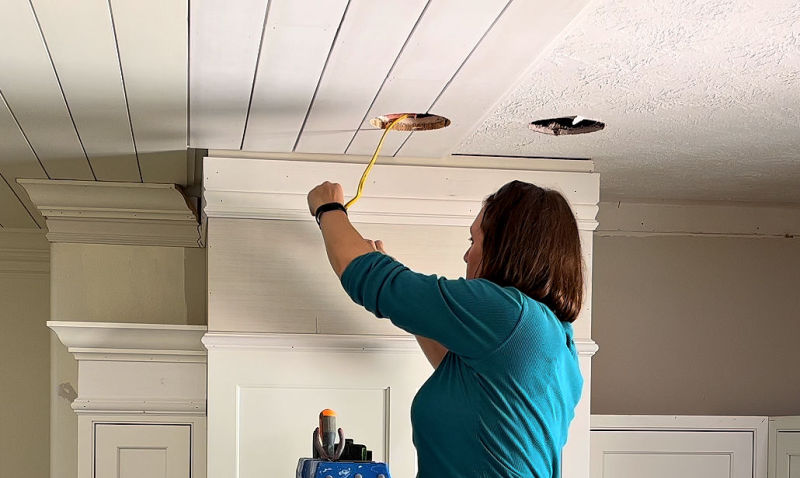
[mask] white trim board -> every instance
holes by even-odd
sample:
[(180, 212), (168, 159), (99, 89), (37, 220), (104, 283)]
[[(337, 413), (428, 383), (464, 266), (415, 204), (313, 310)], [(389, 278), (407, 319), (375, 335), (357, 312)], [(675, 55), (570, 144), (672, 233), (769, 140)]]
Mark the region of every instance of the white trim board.
[(800, 237), (800, 207), (757, 205), (737, 203), (722, 204), (716, 203), (659, 203), (603, 202), (599, 204), (597, 236), (632, 236), (637, 237), (672, 235), (707, 236), (757, 237)]
[(46, 325), (56, 333), (60, 341), (66, 346), (68, 351), (74, 353), (90, 353), (94, 351), (100, 354), (131, 354), (188, 356), (205, 355), (205, 350), (200, 340), (207, 329), (205, 326), (92, 322), (47, 321)]
[[(418, 353), (420, 349), (414, 337), (409, 335), (388, 336), (376, 335), (301, 334), (269, 333), (244, 333), (210, 332), (203, 335), (202, 342), (208, 350), (217, 349), (288, 349), (300, 351), (391, 352), (401, 352)], [(576, 339), (575, 342), (579, 355), (593, 355), (599, 347), (590, 339)]]
[[(469, 226), (480, 209), (484, 198), (507, 182), (517, 179), (560, 190), (572, 205), (581, 230), (593, 230), (596, 226), (595, 218), (599, 193), (599, 176), (594, 173), (410, 166), (378, 164), (374, 167), (362, 198), (349, 214), (354, 223), (413, 224)], [(305, 197), (310, 189), (326, 180), (341, 183), (348, 196), (355, 191), (364, 165), (347, 163), (269, 160), (207, 157), (204, 162), (205, 212), (208, 217), (296, 220), (313, 220), (307, 209)]]

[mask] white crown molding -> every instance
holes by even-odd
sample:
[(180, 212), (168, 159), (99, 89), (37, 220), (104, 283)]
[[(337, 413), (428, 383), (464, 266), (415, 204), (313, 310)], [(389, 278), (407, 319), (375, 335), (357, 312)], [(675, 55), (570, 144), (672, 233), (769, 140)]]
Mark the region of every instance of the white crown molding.
[(25, 189), (33, 203), (45, 218), (48, 229), (47, 239), (51, 242), (59, 242), (190, 247), (202, 247), (202, 238), (196, 213), (178, 186), (169, 184), (129, 183), (84, 181), (19, 179), (19, 183)]
[(205, 326), (86, 322), (47, 321), (47, 326), (55, 332), (59, 339), (78, 360), (113, 361), (193, 362), (206, 362), (206, 352), (201, 340), (207, 329)]
[(575, 338), (574, 341), (576, 348), (578, 352), (578, 355), (591, 357), (599, 350), (599, 346), (593, 340), (584, 338)]
[[(571, 204), (582, 230), (594, 230), (599, 194), (599, 179), (596, 173), (576, 172), (513, 170), (458, 167), (444, 167), (377, 164), (373, 170), (361, 201), (349, 213), (354, 223), (445, 225), (450, 226), (469, 226), (480, 209), (485, 196), (511, 180), (517, 179), (560, 190)], [(204, 164), (204, 211), (208, 217), (265, 219), (308, 221), (313, 219), (307, 210), (305, 198), (309, 190), (325, 180), (341, 183), (348, 195), (355, 191), (364, 168), (364, 164), (318, 161), (206, 157)]]
[(12, 275), (16, 277), (42, 277), (49, 275), (49, 244), (45, 237), (45, 231), (36, 229), (0, 229), (0, 275)]
[(604, 202), (599, 205), (597, 236), (629, 236), (636, 237), (659, 236), (713, 236), (736, 237), (780, 237), (791, 238), (800, 237), (800, 207), (731, 203), (727, 204), (711, 203), (646, 203), (624, 202)]
[[(390, 157), (380, 156), (379, 165), (435, 166), (452, 168), (495, 169), (530, 171), (594, 172), (594, 162), (590, 159), (583, 159), (577, 160), (537, 157), (472, 155), (466, 154), (452, 154), (437, 158), (425, 157), (394, 156)], [(276, 153), (230, 150), (208, 149), (208, 157), (240, 158), (266, 160), (277, 160), (350, 163), (365, 164), (371, 159), (371, 155), (336, 154), (322, 153)]]
[(78, 414), (96, 414), (103, 413), (126, 414), (139, 414), (146, 413), (150, 415), (189, 415), (206, 416), (206, 401), (200, 400), (164, 400), (160, 399), (134, 400), (80, 398), (74, 400), (71, 405), (72, 409)]
[[(247, 333), (209, 332), (201, 340), (209, 351), (216, 349), (275, 349), (320, 352), (387, 352), (418, 353), (420, 349), (413, 336), (352, 335), (312, 334)], [(598, 346), (590, 339), (575, 339), (575, 344), (580, 356), (592, 356), (598, 350)]]

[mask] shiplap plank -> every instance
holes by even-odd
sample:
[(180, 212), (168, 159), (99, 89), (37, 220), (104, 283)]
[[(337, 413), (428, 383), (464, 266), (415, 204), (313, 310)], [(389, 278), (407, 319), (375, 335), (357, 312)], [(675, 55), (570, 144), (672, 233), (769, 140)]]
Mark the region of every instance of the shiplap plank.
[(147, 182), (183, 184), (186, 180), (188, 32), (188, 3), (180, 0), (111, 0), (111, 7), (115, 21), (118, 45), (131, 119), (143, 180)]
[(240, 149), (257, 59), (267, 0), (239, 0), (235, 2), (220, 2), (216, 0), (193, 0), (190, 4), (190, 41), (189, 45), (190, 123), (189, 145), (195, 148)]
[(428, 1), (424, 0), (409, 0), (401, 2), (376, 2), (372, 0), (351, 0), (346, 19), (343, 23), (297, 147), (296, 152), (343, 154), (364, 116), (388, 72)]
[(95, 179), (74, 127), (34, 14), (28, 1), (0, 1), (0, 88), (35, 150), (53, 179)]
[[(509, 0), (488, 0), (470, 3), (470, 8), (464, 8), (464, 0), (437, 0), (431, 4), (424, 14), (366, 117), (361, 130), (356, 134), (347, 150), (347, 154), (371, 154), (382, 132), (374, 130), (368, 122), (370, 118), (389, 113), (416, 112), (426, 112), (507, 4)], [(410, 133), (392, 132), (386, 138), (382, 155), (393, 155)]]
[(271, 0), (265, 25), (260, 57), (254, 85), (252, 102), (242, 149), (247, 150), (278, 152), (292, 152), (327, 59), (347, 4), (347, 0), (331, 0), (324, 2), (313, 0)]
[(15, 181), (20, 178), (31, 179), (48, 179), (44, 171), (19, 128), (6, 104), (0, 94), (0, 134), (2, 149), (0, 156), (0, 172), (6, 180), (11, 188), (22, 201), (26, 201), (25, 206), (32, 216), (39, 227), (45, 227), (44, 219), (35, 207), (29, 203), (28, 197), (23, 188)]
[(83, 0), (76, 2), (65, 2), (61, 0), (31, 0), (33, 5), (75, 123), (97, 179), (112, 181), (140, 181), (140, 177), (129, 120), (111, 16), (107, 0)]
[(434, 134), (414, 133), (398, 152), (398, 156), (417, 156), (438, 157), (454, 152), (466, 136), (470, 134), (494, 105), (519, 79), (531, 66), (536, 59), (580, 12), (589, 0), (566, 0), (556, 3), (514, 1), (503, 14), (432, 108), (450, 118), (452, 122), (449, 127)]
[(38, 226), (15, 193), (10, 187), (8, 180), (0, 176), (0, 225), (6, 228), (38, 228)]

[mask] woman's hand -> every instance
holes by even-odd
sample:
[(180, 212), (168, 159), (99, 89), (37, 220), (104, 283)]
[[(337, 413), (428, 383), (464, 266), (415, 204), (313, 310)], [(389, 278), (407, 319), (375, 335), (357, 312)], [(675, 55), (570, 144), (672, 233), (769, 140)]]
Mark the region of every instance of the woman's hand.
[(344, 193), (341, 185), (337, 183), (332, 183), (327, 181), (312, 189), (308, 194), (307, 199), (309, 208), (311, 215), (314, 215), (319, 207), (325, 204), (335, 202), (344, 204)]

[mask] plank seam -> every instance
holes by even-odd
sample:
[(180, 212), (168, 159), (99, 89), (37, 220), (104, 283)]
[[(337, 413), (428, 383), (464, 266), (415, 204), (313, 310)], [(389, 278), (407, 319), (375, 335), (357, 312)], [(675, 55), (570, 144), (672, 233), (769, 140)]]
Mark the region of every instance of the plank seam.
[(243, 131), (239, 149), (243, 150), (250, 115), (259, 68), (266, 29), (266, 25), (268, 20), (270, 9), (272, 5), (272, 0), (268, 0), (266, 5), (260, 38), (258, 51), (254, 69), (253, 79), (250, 92)]
[[(426, 113), (430, 113), (431, 109), (433, 109), (435, 105), (463, 68), (464, 66), (470, 59), (474, 53), (494, 27), (510, 6), (513, 0), (508, 0), (505, 5), (475, 44), (468, 54), (448, 80), (428, 108)], [(411, 131), (391, 156), (396, 157), (397, 155), (414, 133), (415, 132)]]
[(93, 178), (96, 182), (97, 177), (94, 171), (76, 124), (71, 110), (61, 81), (54, 63), (50, 49), (34, 6), (32, 0), (28, 0), (29, 5), (44, 45), (47, 55), (55, 76), (65, 106), (82, 150)]
[(120, 77), (122, 84), (123, 95), (125, 102), (126, 109), (134, 152), (136, 159), (137, 166), (140, 182), (144, 183), (136, 142), (134, 130), (131, 117), (129, 103), (125, 81), (124, 73), (119, 50), (118, 40), (111, 0), (107, 0), (108, 8), (114, 40), (115, 50), (118, 61)]
[(416, 31), (421, 21), (428, 9), (432, 0), (428, 0), (425, 6), (420, 13), (420, 14), (392, 64), (373, 98), (356, 130), (347, 145), (343, 154), (346, 154), (355, 139), (371, 110), (389, 78), (410, 40)]
[(0, 99), (6, 107), (29, 148), (34, 156), (37, 160), (42, 170), (48, 179), (52, 179), (46, 169), (40, 158), (36, 152), (18, 120), (13, 110), (3, 94), (1, 89), (0, 91)]
[(352, 0), (348, 0), (341, 18), (333, 38), (321, 72), (310, 102), (295, 141), (292, 147), (292, 152), (295, 152), (306, 124), (326, 71), (330, 59), (343, 24), (346, 18)]

